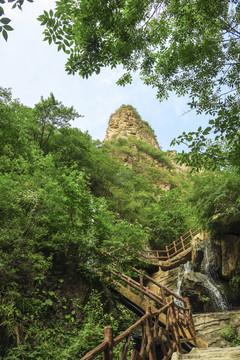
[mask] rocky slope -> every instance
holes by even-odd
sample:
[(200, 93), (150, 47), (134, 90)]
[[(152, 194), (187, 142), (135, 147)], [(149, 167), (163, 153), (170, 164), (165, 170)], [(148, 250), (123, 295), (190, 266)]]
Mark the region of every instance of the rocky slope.
[(151, 127), (147, 122), (142, 120), (140, 116), (132, 106), (128, 105), (123, 105), (111, 116), (109, 122), (103, 146), (108, 150), (110, 155), (124, 164), (124, 166), (129, 166), (138, 174), (142, 175), (149, 180), (149, 182), (156, 187), (164, 190), (168, 190), (180, 184), (184, 179), (187, 173), (186, 167), (177, 165), (174, 161), (175, 152), (163, 152), (160, 148), (156, 139), (154, 132)]
[[(228, 226), (228, 233), (219, 235), (212, 237), (205, 233), (202, 233), (195, 237), (192, 248), (191, 261), (188, 261), (190, 257), (183, 257), (186, 263), (169, 270), (164, 270), (164, 266), (157, 272), (151, 275), (154, 279), (183, 296), (189, 297), (193, 312), (198, 313), (222, 311), (239, 308), (240, 288), (240, 279), (239, 275), (240, 263), (240, 234)], [(236, 229), (236, 224), (234, 222), (234, 229)]]
[(160, 150), (158, 143), (155, 136), (154, 132), (148, 123), (142, 120), (136, 110), (132, 107), (128, 105), (123, 105), (111, 116), (109, 122), (108, 127), (104, 141), (104, 142), (114, 140), (121, 138), (125, 139), (131, 136), (135, 136), (139, 139), (145, 142), (156, 149)]
[(201, 314), (197, 314), (193, 315), (194, 323), (198, 338), (199, 337), (207, 343), (209, 347), (225, 347), (229, 346), (227, 339), (223, 336), (222, 336), (220, 332), (226, 332), (230, 335), (230, 330), (233, 336), (240, 337), (240, 310), (236, 310), (234, 311), (230, 311), (210, 313)]

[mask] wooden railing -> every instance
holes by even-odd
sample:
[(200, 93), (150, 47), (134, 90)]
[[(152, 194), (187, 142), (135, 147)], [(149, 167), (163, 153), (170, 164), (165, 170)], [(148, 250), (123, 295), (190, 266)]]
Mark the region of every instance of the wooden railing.
[[(151, 306), (147, 306), (145, 315), (126, 330), (115, 338), (113, 338), (113, 331), (112, 327), (105, 327), (104, 332), (104, 341), (99, 345), (84, 356), (81, 360), (92, 360), (103, 353), (103, 360), (113, 360), (114, 353), (118, 353), (119, 360), (125, 360), (129, 359), (129, 354), (131, 360), (143, 360), (147, 358), (150, 360), (157, 360), (156, 354), (160, 347), (162, 354), (161, 359), (166, 360), (170, 359), (174, 351), (182, 352), (182, 343), (198, 344), (190, 305), (188, 298), (184, 298), (162, 285), (152, 278), (136, 268), (131, 268), (131, 277), (123, 273), (112, 268), (112, 282), (115, 289), (123, 286), (135, 294), (140, 301), (144, 300), (155, 309), (152, 314)], [(170, 259), (191, 246), (191, 241), (195, 235), (199, 233), (201, 229), (189, 230), (189, 231), (171, 244), (167, 246), (165, 250), (147, 250), (140, 256), (149, 261), (154, 260), (161, 261)], [(136, 333), (141, 340), (139, 345), (133, 344)], [(153, 292), (145, 283), (155, 285), (157, 290)], [(119, 358), (119, 349), (115, 347), (121, 343), (123, 343)], [(115, 250), (114, 254), (108, 253), (108, 255), (115, 256)]]
[[(142, 360), (146, 358), (150, 360), (157, 360), (156, 353), (157, 349), (161, 351), (163, 360), (169, 360), (174, 351), (182, 352), (182, 343), (196, 343), (196, 335), (190, 306), (188, 298), (184, 298), (165, 287), (147, 275), (145, 275), (138, 269), (132, 268), (134, 279), (124, 274), (113, 269), (111, 270), (113, 277), (114, 287), (118, 286), (123, 283), (141, 299), (145, 299), (149, 303), (154, 303), (154, 308), (160, 308), (152, 313), (150, 306), (147, 307), (145, 315), (121, 334), (113, 339), (113, 330), (111, 326), (104, 329), (104, 341), (98, 346), (85, 355), (81, 360), (92, 360), (102, 353), (104, 360), (113, 360), (114, 349), (119, 344), (124, 342), (119, 358), (121, 360), (127, 360), (129, 353), (131, 360)], [(158, 293), (151, 291), (148, 287), (143, 285), (143, 281), (152, 282), (159, 289)], [(136, 331), (141, 340), (140, 344), (130, 346), (131, 340), (133, 343), (134, 333), (136, 336)], [(165, 321), (165, 326), (163, 323), (163, 316)], [(180, 302), (181, 306), (175, 303)], [(130, 351), (133, 346), (135, 348)]]
[[(170, 302), (156, 312), (151, 313), (151, 308), (147, 307), (145, 315), (126, 330), (115, 338), (113, 338), (113, 331), (112, 327), (105, 327), (104, 332), (104, 341), (98, 346), (85, 355), (81, 360), (92, 360), (102, 353), (103, 355), (103, 360), (113, 360), (114, 356), (114, 352), (117, 352), (116, 356), (121, 360), (125, 360), (129, 359), (129, 352), (131, 360), (142, 360), (147, 358), (150, 360), (157, 360), (157, 352), (161, 351), (161, 356), (162, 360), (169, 360), (175, 350), (182, 354), (182, 344), (195, 339), (195, 334), (191, 332), (191, 328), (189, 328), (190, 337), (184, 337), (184, 333), (183, 327), (186, 327), (187, 320), (183, 318), (180, 321), (176, 313), (176, 307), (172, 298)], [(166, 318), (168, 319), (165, 328), (159, 320), (161, 314), (165, 314)], [(136, 338), (136, 333), (140, 340), (139, 344), (134, 343), (134, 334)], [(122, 349), (117, 351), (114, 349), (122, 342)], [(181, 338), (180, 333), (183, 335)]]
[[(172, 295), (175, 300), (182, 302), (183, 306), (187, 307), (188, 298), (184, 298), (169, 289), (158, 282), (154, 279), (143, 272), (142, 271), (132, 267), (131, 269), (132, 273), (132, 278), (119, 271), (111, 269), (111, 271), (117, 281), (121, 281), (126, 284), (129, 290), (132, 290), (143, 299), (145, 296), (147, 303), (151, 300), (155, 301), (156, 304), (159, 308), (167, 303), (167, 298)], [(153, 284), (158, 288), (158, 292), (154, 292), (149, 289), (149, 286), (143, 286), (144, 281)]]
[(147, 261), (148, 262), (153, 262), (153, 263), (161, 261), (166, 261), (171, 259), (180, 253), (186, 250), (191, 247), (191, 242), (196, 235), (202, 230), (198, 228), (199, 229), (190, 229), (190, 230), (175, 241), (174, 241), (169, 245), (166, 246), (164, 250), (155, 250), (145, 249), (140, 253), (140, 257)]
[[(132, 291), (142, 299), (146, 300), (147, 303), (154, 302), (154, 306), (160, 309), (168, 303), (170, 298), (173, 300), (173, 306), (175, 307), (175, 311), (179, 320), (184, 319), (187, 326), (191, 328), (191, 333), (195, 333), (195, 329), (192, 316), (189, 300), (188, 298), (184, 298), (161, 284), (154, 279), (135, 268), (131, 268), (134, 279), (126, 275), (121, 272), (118, 272), (113, 269), (111, 271), (114, 277), (118, 283), (124, 283), (127, 287), (129, 291)], [(144, 281), (147, 282), (147, 285), (154, 284), (158, 290), (156, 292), (151, 290), (148, 286), (144, 286)]]

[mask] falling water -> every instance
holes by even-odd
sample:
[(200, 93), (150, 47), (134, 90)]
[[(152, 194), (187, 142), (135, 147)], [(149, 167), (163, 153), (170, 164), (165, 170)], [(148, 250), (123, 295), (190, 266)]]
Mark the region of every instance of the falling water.
[[(181, 295), (181, 288), (182, 280), (186, 274), (192, 271), (191, 267), (191, 263), (189, 260), (184, 266), (183, 270), (182, 272), (182, 267), (178, 267), (178, 271), (177, 286), (176, 291), (175, 289), (176, 294)], [(175, 303), (180, 306), (184, 307), (184, 303), (180, 300), (179, 299), (175, 299)]]
[(208, 246), (205, 247), (204, 256), (204, 264), (205, 264), (204, 268), (204, 272), (203, 276), (206, 278), (204, 280), (206, 284), (206, 288), (208, 289), (210, 298), (215, 305), (217, 309), (217, 310), (224, 311), (228, 310), (228, 305), (226, 297), (223, 292), (222, 294), (220, 290), (218, 290), (222, 287), (217, 282), (217, 277), (215, 273), (211, 270), (209, 259), (209, 253)]

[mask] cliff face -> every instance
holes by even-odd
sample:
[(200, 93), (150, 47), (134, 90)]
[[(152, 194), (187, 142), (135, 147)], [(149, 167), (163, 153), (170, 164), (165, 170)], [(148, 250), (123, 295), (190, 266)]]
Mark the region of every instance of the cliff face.
[(139, 139), (145, 142), (156, 149), (160, 150), (159, 146), (156, 139), (153, 131), (148, 123), (143, 121), (138, 114), (135, 109), (130, 106), (125, 106), (123, 105), (111, 116), (109, 122), (107, 132), (105, 137), (104, 142), (114, 140), (121, 138), (125, 139), (131, 136), (135, 136)]
[(187, 171), (185, 167), (177, 166), (174, 162), (174, 152), (166, 153), (161, 150), (156, 139), (154, 132), (151, 127), (147, 122), (142, 120), (136, 110), (132, 107), (123, 105), (112, 115), (109, 121), (107, 132), (104, 141), (105, 148), (108, 149), (110, 155), (120, 161), (126, 166), (130, 167), (138, 174), (140, 174), (147, 179), (154, 187), (168, 190), (177, 185), (181, 182)]

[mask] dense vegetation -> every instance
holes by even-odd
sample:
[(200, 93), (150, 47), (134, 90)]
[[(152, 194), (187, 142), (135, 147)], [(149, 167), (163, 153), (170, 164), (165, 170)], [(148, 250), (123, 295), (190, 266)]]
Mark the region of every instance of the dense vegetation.
[[(116, 303), (114, 297), (109, 293), (107, 280), (108, 270), (107, 264), (113, 259), (101, 250), (112, 251), (118, 249), (118, 266), (126, 269), (130, 264), (138, 262), (134, 251), (150, 245), (156, 248), (161, 248), (195, 225), (201, 225), (214, 231), (222, 228), (216, 222), (220, 214), (239, 216), (239, 170), (237, 166), (223, 170), (179, 177), (167, 155), (134, 138), (123, 139), (100, 146), (99, 141), (93, 141), (90, 135), (70, 126), (70, 122), (80, 115), (72, 108), (67, 108), (51, 94), (47, 99), (42, 99), (32, 109), (13, 99), (9, 90), (0, 89), (0, 189), (0, 250), (1, 256), (0, 273), (1, 289), (0, 296), (1, 306), (0, 310), (1, 356), (5, 359), (35, 359), (78, 358), (96, 343), (96, 332), (101, 340), (103, 326), (109, 323), (113, 324), (115, 332), (124, 330), (132, 321), (133, 315)], [(134, 156), (132, 148), (133, 142), (141, 155), (146, 154), (169, 168), (158, 172), (158, 177), (166, 181), (166, 174), (171, 172), (171, 190), (166, 192), (154, 186), (154, 177), (149, 176), (149, 170), (123, 166), (117, 155), (127, 152), (128, 156)]]
[[(122, 65), (127, 71), (117, 83), (124, 85), (132, 81), (132, 72), (139, 70), (145, 84), (156, 87), (158, 99), (167, 98), (169, 92), (174, 91), (179, 95), (189, 95), (190, 110), (211, 116), (206, 130), (200, 126), (196, 132), (182, 134), (174, 143), (186, 143), (192, 151), (181, 154), (181, 159), (195, 168), (205, 168), (204, 172), (192, 176), (178, 173), (167, 155), (134, 138), (122, 139), (102, 146), (88, 134), (70, 126), (70, 122), (80, 115), (72, 108), (67, 108), (52, 95), (30, 108), (13, 99), (9, 90), (0, 89), (0, 252), (0, 303), (0, 356), (5, 359), (78, 359), (101, 339), (103, 326), (112, 323), (115, 333), (126, 328), (133, 320), (133, 315), (119, 305), (109, 292), (107, 279), (110, 256), (101, 250), (113, 251), (120, 248), (117, 266), (123, 268), (138, 261), (133, 250), (139, 250), (149, 244), (159, 249), (196, 224), (214, 233), (222, 232), (233, 218), (239, 220), (240, 205), (239, 120), (239, 1), (165, 0), (94, 1), (84, 0), (79, 2), (59, 0), (54, 11), (45, 12), (38, 18), (45, 27), (45, 40), (56, 43), (59, 49), (70, 55), (65, 69), (70, 73), (78, 72), (83, 78), (100, 71), (102, 67)], [(4, 5), (9, 2), (20, 9), (25, 0), (2, 0), (0, 8), (0, 31), (5, 40), (13, 29), (4, 13)], [(124, 167), (120, 161), (125, 155), (132, 160), (132, 168)], [(137, 160), (150, 156), (153, 164), (147, 166)], [(159, 182), (169, 185), (170, 190), (165, 192), (155, 185)], [(236, 334), (232, 330), (227, 336), (236, 343)], [(154, 134), (149, 124), (145, 123), (146, 132)], [(239, 287), (239, 274), (233, 279)], [(164, 168), (155, 167), (160, 162)], [(212, 132), (214, 140), (208, 138)]]
[[(127, 311), (118, 306), (110, 307), (114, 300), (106, 289), (105, 279), (108, 274), (107, 264), (113, 259), (101, 250), (111, 251), (121, 249), (118, 253), (118, 266), (125, 268), (132, 263), (136, 264), (135, 250), (139, 250), (164, 229), (164, 221), (170, 223), (175, 220), (170, 212), (158, 225), (162, 215), (160, 196), (165, 199), (164, 192), (154, 188), (150, 182), (132, 169), (125, 167), (111, 157), (107, 148), (92, 140), (90, 135), (70, 126), (70, 122), (80, 115), (72, 108), (67, 108), (51, 94), (47, 99), (42, 99), (32, 108), (24, 106), (18, 100), (12, 99), (10, 90), (0, 89), (0, 142), (1, 146), (0, 169), (0, 242), (1, 264), (0, 269), (1, 291), (0, 295), (1, 307), (0, 313), (1, 323), (1, 355), (4, 359), (57, 358), (78, 358), (94, 344), (91, 335), (96, 330), (100, 338), (102, 326), (111, 320), (116, 331), (124, 329), (132, 318)], [(186, 219), (169, 234), (166, 230), (164, 236), (159, 236), (158, 245), (168, 242), (189, 227)], [(99, 312), (91, 312), (91, 308), (98, 308)], [(100, 284), (98, 274), (102, 274)], [(121, 321), (117, 320), (121, 311)], [(126, 255), (125, 248), (130, 249)]]
[[(86, 319), (83, 320), (84, 309), (82, 305), (86, 300), (91, 288), (96, 288), (100, 291), (105, 285), (95, 286), (97, 274), (106, 272), (110, 257), (102, 253), (102, 249), (109, 251), (134, 247), (136, 250), (147, 244), (148, 234), (139, 223), (128, 221), (111, 211), (104, 196), (110, 197), (109, 192), (117, 178), (116, 173), (121, 171), (121, 167), (110, 160), (108, 156), (99, 150), (90, 136), (70, 127), (69, 122), (79, 115), (71, 108), (67, 108), (51, 95), (48, 99), (43, 99), (33, 108), (29, 108), (12, 99), (10, 91), (1, 88), (0, 99), (1, 154), (0, 161), (0, 223), (0, 242), (1, 264), (0, 268), (1, 290), (1, 354), (5, 359), (56, 358), (61, 353), (67, 358), (81, 355), (91, 341), (78, 346)], [(121, 250), (118, 261), (123, 266), (134, 258), (130, 250), (128, 258)], [(137, 184), (132, 184), (134, 190), (138, 191)], [(95, 321), (98, 326), (99, 319)]]

